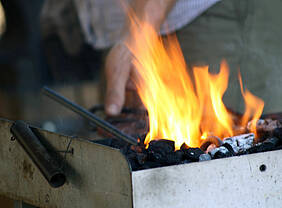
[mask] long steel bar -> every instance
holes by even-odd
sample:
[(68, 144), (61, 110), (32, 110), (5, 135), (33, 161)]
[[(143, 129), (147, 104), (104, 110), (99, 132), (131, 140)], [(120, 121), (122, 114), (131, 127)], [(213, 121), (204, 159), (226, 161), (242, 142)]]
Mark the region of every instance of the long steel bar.
[(66, 107), (94, 123), (101, 128), (120, 139), (125, 141), (131, 144), (136, 145), (138, 143), (136, 139), (130, 136), (125, 134), (109, 123), (101, 119), (95, 115), (84, 108), (72, 102), (66, 98), (54, 91), (47, 87), (43, 87), (42, 93), (52, 99)]

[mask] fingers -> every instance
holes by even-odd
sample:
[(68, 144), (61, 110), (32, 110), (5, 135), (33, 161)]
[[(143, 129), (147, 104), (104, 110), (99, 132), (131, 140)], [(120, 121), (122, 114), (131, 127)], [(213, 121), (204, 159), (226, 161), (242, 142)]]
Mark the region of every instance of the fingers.
[(113, 116), (118, 115), (121, 110), (125, 100), (125, 91), (127, 82), (129, 78), (130, 73), (131, 61), (131, 55), (127, 48), (119, 45), (114, 47), (110, 52), (107, 58), (106, 63), (106, 79), (107, 83), (106, 98), (105, 105), (106, 109), (105, 109), (107, 114)]
[(131, 78), (127, 81), (126, 88), (128, 90), (137, 91), (136, 85), (134, 83)]
[(114, 116), (119, 114), (124, 103), (125, 97), (125, 91), (126, 79), (126, 75), (122, 75), (122, 73), (112, 73), (109, 78), (107, 82), (106, 101), (106, 112), (109, 116), (110, 115)]

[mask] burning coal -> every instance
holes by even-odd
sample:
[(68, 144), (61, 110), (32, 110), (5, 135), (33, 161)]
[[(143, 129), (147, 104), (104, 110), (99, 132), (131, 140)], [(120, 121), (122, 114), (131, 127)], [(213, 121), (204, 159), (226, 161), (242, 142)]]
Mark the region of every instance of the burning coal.
[[(136, 19), (135, 15), (130, 15), (131, 19), (131, 31), (133, 39), (127, 45), (134, 57), (133, 64), (135, 68), (134, 75), (138, 93), (148, 112), (150, 128), (145, 140), (147, 147), (152, 140), (165, 139), (171, 140), (175, 142), (175, 149), (179, 150), (182, 144), (186, 143), (190, 147), (199, 147), (202, 140), (206, 139), (208, 135), (214, 135), (222, 139), (236, 135), (235, 124), (231, 116), (223, 103), (222, 98), (228, 86), (229, 69), (226, 62), (222, 61), (219, 74), (213, 74), (209, 73), (208, 66), (200, 67), (193, 67), (191, 77), (187, 72), (187, 67), (185, 62), (177, 39), (174, 35), (169, 36), (164, 39), (146, 22)], [(256, 121), (260, 118), (264, 105), (263, 101), (243, 88), (241, 77), (239, 77), (242, 94), (245, 100), (245, 112), (242, 117), (240, 123), (242, 126), (246, 126), (249, 121), (253, 120), (254, 124), (251, 129), (251, 133), (256, 133)]]

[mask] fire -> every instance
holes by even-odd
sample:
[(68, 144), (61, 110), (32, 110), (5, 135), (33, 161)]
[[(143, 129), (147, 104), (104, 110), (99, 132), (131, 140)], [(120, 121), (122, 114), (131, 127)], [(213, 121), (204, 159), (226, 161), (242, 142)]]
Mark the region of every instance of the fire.
[(244, 126), (246, 126), (252, 114), (251, 130), (256, 134), (256, 124), (261, 115), (263, 110), (264, 104), (263, 100), (262, 100), (250, 93), (251, 92), (246, 89), (244, 92), (241, 75), (239, 72), (239, 76), (238, 74), (240, 84), (241, 92), (243, 96), (246, 105), (246, 109), (241, 121), (241, 125)]
[[(179, 44), (175, 36), (169, 36), (164, 39), (160, 37), (150, 24), (141, 21), (131, 16), (131, 31), (133, 38), (127, 45), (134, 57), (133, 64), (135, 68), (134, 75), (138, 93), (143, 103), (148, 110), (150, 129), (146, 137), (145, 144), (148, 144), (151, 140), (160, 139), (169, 139), (175, 141), (176, 150), (185, 142), (189, 147), (197, 147), (203, 139), (212, 134), (222, 138), (235, 135), (233, 130), (235, 125), (224, 104), (222, 98), (228, 86), (228, 81), (229, 69), (226, 62), (222, 61), (219, 74), (213, 74), (209, 73), (208, 66), (198, 67), (193, 67), (191, 75), (189, 75)], [(243, 91), (242, 82), (240, 78), (242, 93), (247, 107), (241, 123), (245, 126), (249, 120), (259, 118), (262, 112), (263, 106), (263, 101), (253, 95), (247, 90)], [(255, 125), (252, 130), (255, 131)]]

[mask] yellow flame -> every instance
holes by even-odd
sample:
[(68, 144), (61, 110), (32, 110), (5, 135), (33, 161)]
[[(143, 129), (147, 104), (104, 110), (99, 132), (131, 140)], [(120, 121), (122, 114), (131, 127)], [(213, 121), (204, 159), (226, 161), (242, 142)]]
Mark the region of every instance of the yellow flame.
[[(175, 36), (169, 36), (165, 39), (161, 38), (151, 25), (136, 19), (132, 14), (131, 17), (131, 31), (133, 39), (127, 45), (134, 57), (133, 64), (136, 68), (135, 73), (135, 82), (141, 99), (148, 111), (150, 126), (150, 130), (145, 139), (145, 145), (155, 139), (169, 139), (175, 141), (176, 150), (185, 142), (188, 146), (193, 147), (199, 146), (201, 139), (206, 138), (210, 132), (221, 138), (233, 135), (233, 131), (234, 123), (223, 102), (222, 97), (227, 88), (229, 71), (227, 63), (224, 60), (221, 64), (220, 72), (216, 74), (209, 73), (208, 66), (200, 67), (195, 67), (192, 69), (193, 75), (191, 78), (187, 72), (187, 69), (179, 44)], [(241, 92), (246, 100), (247, 109), (242, 122), (244, 124), (251, 119), (253, 114), (255, 119), (259, 118), (262, 108), (257, 111), (250, 100), (254, 98), (248, 91)]]
[(260, 117), (263, 111), (264, 105), (264, 104), (263, 100), (257, 97), (252, 94), (246, 88), (244, 92), (241, 75), (240, 72), (238, 76), (239, 78), (241, 92), (243, 96), (245, 103), (246, 109), (245, 107), (245, 112), (241, 120), (241, 124), (242, 126), (246, 126), (252, 115), (251, 130), (251, 131), (255, 133), (257, 135), (256, 129), (256, 125), (257, 121)]

